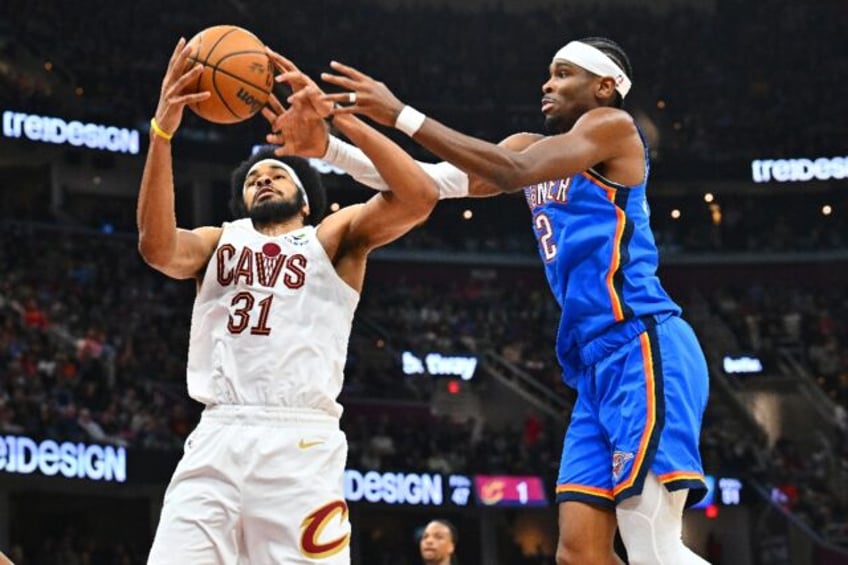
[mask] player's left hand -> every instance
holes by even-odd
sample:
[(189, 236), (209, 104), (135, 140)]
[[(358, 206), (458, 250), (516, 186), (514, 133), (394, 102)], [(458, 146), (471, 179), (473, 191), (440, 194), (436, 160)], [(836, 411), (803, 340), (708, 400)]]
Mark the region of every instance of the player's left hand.
[(347, 114), (351, 113), (362, 114), (383, 125), (390, 127), (394, 127), (397, 117), (405, 105), (389, 90), (385, 84), (349, 66), (334, 61), (330, 63), (331, 68), (340, 74), (321, 73), (321, 77), (325, 82), (344, 88), (347, 92), (323, 95), (323, 99), (334, 104), (333, 114)]

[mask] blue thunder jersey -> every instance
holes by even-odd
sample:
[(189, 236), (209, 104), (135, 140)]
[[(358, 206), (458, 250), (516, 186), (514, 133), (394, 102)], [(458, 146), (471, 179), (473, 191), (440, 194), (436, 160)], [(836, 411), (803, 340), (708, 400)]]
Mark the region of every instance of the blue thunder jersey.
[(614, 326), (631, 319), (666, 313), (680, 314), (680, 308), (667, 294), (656, 275), (658, 252), (649, 223), (649, 209), (646, 199), (646, 188), (649, 170), (648, 151), (646, 146), (645, 179), (638, 185), (627, 187), (609, 181), (592, 169), (570, 177), (524, 187), (524, 194), (532, 213), (533, 228), (550, 287), (562, 310), (557, 339), (557, 354), (564, 371), (563, 380), (575, 389), (579, 366), (575, 365), (581, 348)]

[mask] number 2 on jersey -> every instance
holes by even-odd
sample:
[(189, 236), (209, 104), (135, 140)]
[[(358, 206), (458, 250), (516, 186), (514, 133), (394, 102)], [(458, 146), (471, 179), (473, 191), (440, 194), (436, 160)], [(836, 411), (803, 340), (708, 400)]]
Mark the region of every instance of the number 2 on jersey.
[(538, 240), (543, 252), (545, 261), (548, 262), (554, 259), (557, 253), (557, 246), (553, 239), (553, 227), (549, 217), (543, 212), (535, 215), (533, 222), (537, 232)]
[[(235, 307), (234, 311), (230, 314), (227, 326), (228, 330), (234, 334), (240, 334), (247, 328), (250, 322), (250, 314), (256, 301), (254, 296), (249, 292), (243, 291), (236, 294), (231, 302), (231, 306)], [(273, 300), (273, 294), (259, 301), (259, 314), (257, 322), (250, 329), (250, 333), (254, 335), (270, 335), (271, 329), (267, 325), (271, 304)]]

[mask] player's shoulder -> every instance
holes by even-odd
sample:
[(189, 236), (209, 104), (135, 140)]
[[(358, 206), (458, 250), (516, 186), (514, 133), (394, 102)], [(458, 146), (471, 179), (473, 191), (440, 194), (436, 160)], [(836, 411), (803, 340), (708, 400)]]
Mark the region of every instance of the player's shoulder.
[(635, 122), (632, 115), (623, 109), (611, 107), (598, 107), (585, 112), (576, 122), (572, 129), (583, 128), (607, 128), (621, 130), (631, 130), (634, 134), (637, 131)]
[(226, 223), (221, 226), (202, 226), (187, 230), (182, 230), (190, 233), (198, 237), (205, 242), (216, 244), (220, 238), (227, 224)]
[(507, 137), (500, 142), (499, 145), (511, 150), (520, 151), (545, 137), (544, 135), (536, 133), (524, 132), (518, 132)]

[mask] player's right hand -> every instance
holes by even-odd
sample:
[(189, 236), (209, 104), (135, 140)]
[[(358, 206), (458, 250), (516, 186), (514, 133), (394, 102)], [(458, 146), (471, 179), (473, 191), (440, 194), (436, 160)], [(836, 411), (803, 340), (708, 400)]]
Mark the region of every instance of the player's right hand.
[(326, 95), (322, 98), (328, 102), (336, 104), (333, 110), (334, 115), (355, 113), (364, 115), (385, 126), (394, 127), (396, 120), (404, 105), (391, 91), (385, 84), (354, 68), (332, 60), (330, 67), (339, 74), (322, 73), (321, 77), (324, 81), (346, 90), (347, 92)]
[(323, 92), (311, 78), (300, 70), (292, 61), (268, 48), (265, 49), (275, 66), (281, 73), (275, 77), (277, 82), (286, 82), (294, 93), (288, 98), (289, 108), (284, 108), (280, 101), (272, 94), (262, 113), (271, 126), (272, 133), (266, 136), (267, 142), (281, 146), (274, 152), (278, 155), (296, 155), (304, 157), (322, 157), (326, 152), (328, 141), (328, 129), (324, 119), (331, 113), (332, 105), (322, 100)]
[(186, 71), (188, 58), (192, 50), (187, 44), (185, 38), (180, 38), (170, 59), (169, 64), (162, 83), (159, 100), (155, 114), (156, 122), (162, 130), (171, 134), (175, 133), (181, 122), (185, 105), (200, 102), (212, 96), (209, 91), (190, 93), (185, 92), (188, 86), (199, 77), (203, 70), (203, 66), (199, 64), (194, 65), (190, 70)]

